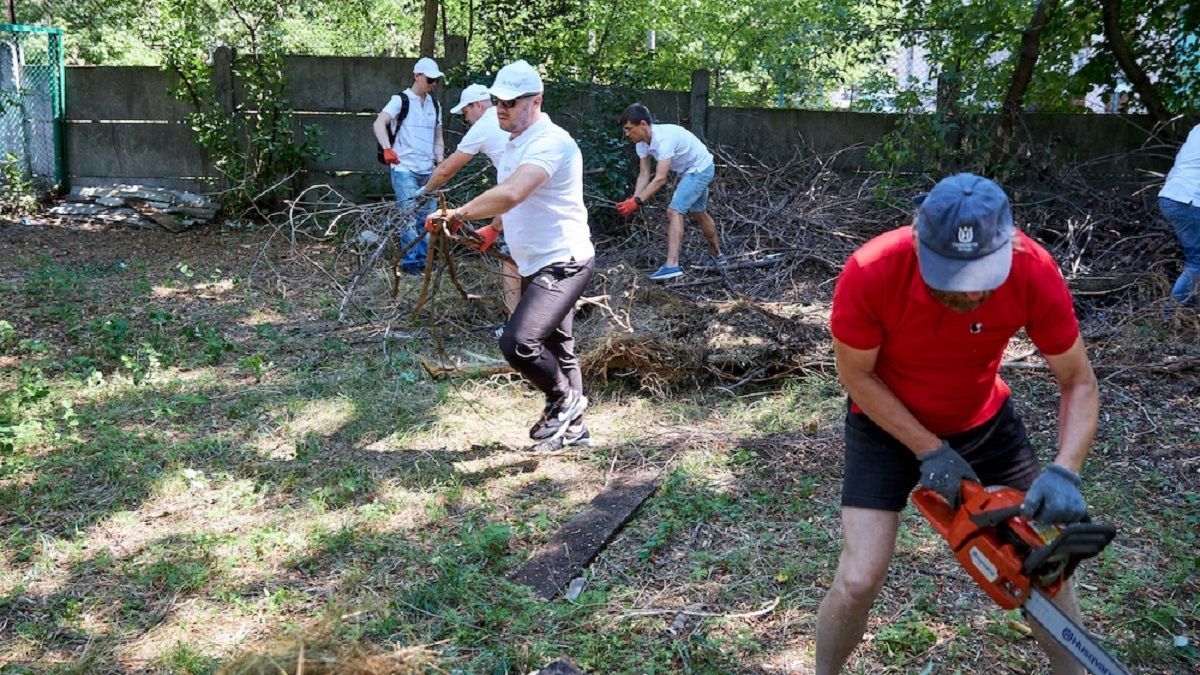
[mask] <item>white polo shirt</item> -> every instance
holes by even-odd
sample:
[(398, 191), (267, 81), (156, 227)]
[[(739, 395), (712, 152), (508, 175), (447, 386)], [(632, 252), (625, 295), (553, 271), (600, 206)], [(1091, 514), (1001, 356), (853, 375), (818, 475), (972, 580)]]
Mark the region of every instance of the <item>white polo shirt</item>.
[(583, 194), (583, 160), (579, 147), (567, 132), (553, 123), (547, 114), (542, 113), (539, 119), (517, 137), (508, 141), (497, 168), (498, 180), (502, 183), (522, 165), (534, 165), (549, 174), (548, 180), (521, 202), (503, 214), (505, 240), (521, 276), (530, 276), (545, 266), (574, 259), (581, 262), (594, 257)]
[(671, 159), (670, 171), (682, 174), (703, 171), (713, 164), (713, 157), (701, 140), (685, 128), (677, 125), (656, 123), (651, 126), (652, 132), (650, 143), (640, 142), (636, 143), (636, 151), (639, 159), (649, 156), (653, 157), (658, 161), (665, 159)]
[(432, 93), (427, 94), (423, 101), (413, 93), (410, 87), (399, 95), (392, 96), (382, 112), (387, 113), (394, 121), (400, 114), (403, 104), (401, 96), (407, 96), (409, 100), (409, 109), (397, 132), (392, 148), (396, 151), (400, 163), (391, 166), (393, 170), (405, 170), (426, 175), (433, 171), (435, 153), (440, 154), (442, 149), (435, 146), (436, 138), (435, 130), (440, 124)]
[(1179, 150), (1174, 164), (1159, 195), (1184, 204), (1200, 206), (1200, 123), (1190, 131), (1186, 140)]
[(500, 128), (495, 108), (491, 107), (468, 129), (455, 150), (471, 155), (475, 155), (482, 151), (490, 160), (495, 167), (499, 167), (501, 157), (509, 140), (510, 134)]

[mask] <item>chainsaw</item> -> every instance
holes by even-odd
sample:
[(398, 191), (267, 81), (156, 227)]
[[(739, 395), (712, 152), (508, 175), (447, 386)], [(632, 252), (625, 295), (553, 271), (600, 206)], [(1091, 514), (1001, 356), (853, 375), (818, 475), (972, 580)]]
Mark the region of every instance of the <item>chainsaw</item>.
[(984, 488), (979, 482), (963, 480), (960, 507), (954, 510), (936, 491), (921, 487), (912, 493), (912, 501), (933, 527), (950, 545), (961, 564), (993, 601), (1006, 610), (1020, 608), (1025, 616), (1034, 620), (1089, 672), (1095, 675), (1128, 675), (1128, 671), (1102, 648), (1097, 640), (1050, 601), (1059, 591), (1080, 562), (1101, 552), (1115, 537), (1116, 527), (1084, 521), (1063, 526), (1041, 524), (1026, 518), (1020, 511), (1025, 493), (1012, 488), (997, 486)]

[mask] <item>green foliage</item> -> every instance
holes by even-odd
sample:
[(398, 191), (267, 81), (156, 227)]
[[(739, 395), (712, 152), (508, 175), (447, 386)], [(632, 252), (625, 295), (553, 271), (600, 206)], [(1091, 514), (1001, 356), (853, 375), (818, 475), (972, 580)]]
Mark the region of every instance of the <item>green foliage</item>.
[(36, 186), (26, 172), (20, 159), (12, 153), (5, 153), (0, 160), (0, 214), (19, 214), (31, 212), (36, 206), (38, 199)]
[(273, 364), (261, 353), (256, 353), (251, 355), (246, 356), (239, 360), (239, 366), (245, 370), (253, 377), (256, 382), (261, 382), (262, 378)]
[(591, 110), (570, 119), (571, 133), (579, 146), (585, 163), (585, 200), (588, 205), (592, 222), (619, 224), (610, 205), (629, 196), (637, 168), (637, 160), (630, 143), (624, 137), (618, 121), (621, 112), (630, 104), (637, 100), (637, 92), (628, 89), (575, 82), (557, 83), (547, 91), (546, 108), (551, 111), (568, 107), (572, 101), (589, 98)]
[[(42, 420), (32, 410), (50, 395), (50, 388), (40, 369), (33, 367), (22, 368), (15, 388), (0, 391), (0, 467), (7, 463), (6, 456), (23, 448), (33, 445), (39, 438), (43, 429)], [(8, 472), (3, 470), (0, 475)]]
[(182, 329), (181, 335), (190, 342), (199, 344), (206, 359), (211, 364), (219, 363), (225, 353), (235, 350), (234, 345), (226, 340), (220, 330), (219, 330), (201, 320)]
[(885, 626), (877, 633), (874, 643), (877, 649), (901, 662), (907, 657), (919, 654), (936, 644), (937, 638), (931, 629), (920, 619), (911, 616), (903, 620)]
[[(508, 61), (521, 57), (546, 68), (551, 81), (687, 90), (692, 69), (711, 71), (714, 102), (720, 105), (831, 108), (838, 91), (857, 109), (887, 109), (913, 85), (897, 81), (893, 73), (902, 48), (914, 47), (930, 66), (929, 86), (953, 84), (955, 98), (970, 105), (998, 105), (1010, 81), (1022, 33), (1039, 3), (1050, 7), (1037, 69), (1025, 98), (1029, 108), (1077, 112), (1079, 99), (1104, 100), (1130, 89), (1104, 38), (1100, 3), (963, 2), (959, 0), (768, 0), (755, 3), (717, 3), (710, 0), (658, 0), (581, 3), (564, 0), (495, 0), (483, 6), (473, 0), (441, 0), (439, 34), (466, 36), (471, 67), (489, 74)], [(420, 38), (421, 4), (411, 0), (318, 0), (290, 5), (262, 0), (150, 0), (49, 0), (17, 4), (18, 20), (64, 27), (69, 60), (76, 63), (176, 65), (206, 59), (219, 43), (259, 60), (243, 73), (260, 92), (279, 93), (252, 70), (275, 68), (271, 54), (360, 55), (415, 55)], [(1200, 103), (1200, 54), (1193, 27), (1200, 24), (1200, 5), (1182, 0), (1124, 0), (1119, 20), (1134, 59), (1149, 73), (1169, 110), (1180, 113)], [(263, 118), (247, 123), (264, 146), (276, 146), (274, 161), (286, 164), (288, 151), (269, 140), (279, 120), (270, 109), (246, 106), (242, 114), (264, 109)], [(225, 111), (194, 121), (211, 146), (228, 149), (230, 115)], [(232, 185), (255, 173), (258, 162), (225, 160)], [(190, 94), (203, 94), (203, 78), (192, 78)], [(291, 145), (298, 149), (315, 140), (305, 136)], [(938, 92), (918, 92), (930, 105)]]
[(489, 564), (495, 563), (508, 553), (512, 530), (509, 525), (501, 523), (489, 523), (481, 526), (469, 524), (464, 525), (460, 537), (466, 554), (471, 558), (478, 559)]
[[(222, 0), (165, 0), (155, 4), (159, 21), (142, 26), (153, 41), (163, 44), (162, 64), (179, 75), (181, 82), (173, 93), (196, 108), (186, 117), (219, 177), (214, 184), (227, 214), (238, 217), (252, 213), (265, 217), (300, 186), (295, 176), (307, 163), (329, 157), (317, 140), (323, 130), (317, 125), (305, 125), (298, 134), (295, 129), (295, 118), (286, 99), (283, 63), (284, 48), (279, 27), (285, 12), (276, 2), (233, 2)], [(240, 89), (234, 109), (230, 111), (219, 97), (234, 95), (230, 92), (218, 92), (211, 70), (223, 64), (215, 55), (218, 44), (232, 45), (232, 74)], [(231, 16), (238, 20), (232, 24), (221, 21)]]
[(18, 335), (11, 323), (6, 320), (0, 320), (0, 354), (7, 353), (15, 348), (18, 344)]

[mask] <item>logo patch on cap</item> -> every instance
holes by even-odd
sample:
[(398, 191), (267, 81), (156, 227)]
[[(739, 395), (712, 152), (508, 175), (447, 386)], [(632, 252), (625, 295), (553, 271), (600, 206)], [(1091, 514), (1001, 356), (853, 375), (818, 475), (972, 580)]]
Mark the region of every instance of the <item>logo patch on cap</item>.
[(965, 225), (959, 227), (957, 231), (957, 241), (952, 244), (953, 248), (960, 253), (967, 255), (971, 254), (979, 248), (979, 244), (974, 239), (975, 229), (973, 225)]

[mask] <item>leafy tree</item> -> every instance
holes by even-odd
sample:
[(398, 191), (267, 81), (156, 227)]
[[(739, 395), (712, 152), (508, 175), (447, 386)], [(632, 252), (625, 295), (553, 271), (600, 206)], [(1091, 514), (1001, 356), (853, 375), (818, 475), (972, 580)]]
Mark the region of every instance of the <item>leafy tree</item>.
[[(187, 118), (220, 178), (218, 185), (222, 202), (232, 216), (256, 209), (261, 215), (278, 205), (279, 199), (299, 185), (292, 179), (306, 162), (326, 156), (316, 140), (320, 130), (312, 125), (305, 127), (298, 141), (284, 92), (283, 52), (280, 27), (286, 11), (273, 0), (151, 0), (141, 28), (147, 41), (160, 47), (164, 66), (179, 74), (180, 84), (175, 93), (196, 108)], [(213, 82), (211, 57), (219, 46), (232, 50), (232, 67), (242, 95), (231, 111)]]

